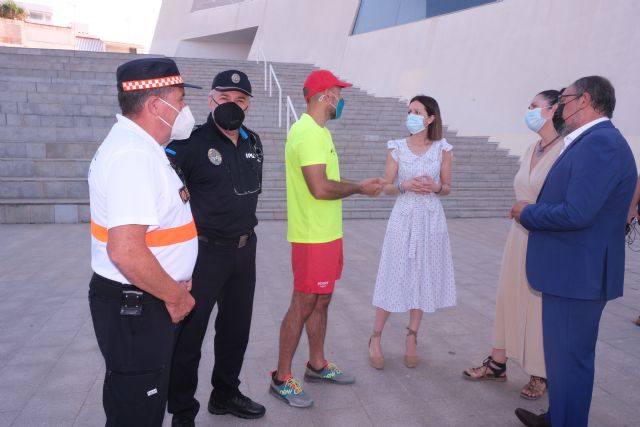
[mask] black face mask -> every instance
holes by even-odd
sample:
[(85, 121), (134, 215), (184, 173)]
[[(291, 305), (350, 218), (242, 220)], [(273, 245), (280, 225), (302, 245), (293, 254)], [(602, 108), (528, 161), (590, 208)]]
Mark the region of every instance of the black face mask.
[(214, 120), (220, 127), (228, 131), (238, 130), (243, 123), (245, 116), (243, 109), (234, 102), (227, 102), (222, 104), (218, 104), (213, 113)]
[(558, 135), (562, 135), (564, 130), (565, 125), (565, 121), (562, 116), (564, 108), (564, 104), (559, 104), (552, 118), (552, 121)]

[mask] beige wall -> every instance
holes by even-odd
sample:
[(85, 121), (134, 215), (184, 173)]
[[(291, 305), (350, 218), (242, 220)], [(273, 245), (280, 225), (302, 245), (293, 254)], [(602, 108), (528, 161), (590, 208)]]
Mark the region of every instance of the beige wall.
[(66, 49), (75, 50), (75, 35), (72, 27), (64, 27), (42, 24), (32, 23), (16, 20), (9, 20), (0, 18), (0, 45), (33, 48)]
[(444, 122), (464, 135), (486, 135), (519, 155), (537, 136), (526, 129), (523, 120), (524, 112), (532, 97), (541, 90), (561, 87), (584, 75), (599, 74), (609, 78), (615, 86), (618, 100), (614, 121), (631, 143), (637, 158), (640, 159), (640, 121), (636, 119), (635, 100), (640, 99), (640, 86), (636, 82), (640, 73), (640, 32), (637, 21), (640, 16), (640, 1), (629, 0), (509, 0), (387, 29), (350, 36), (359, 0), (256, 0), (189, 13), (190, 3), (180, 0), (164, 0), (151, 52), (174, 55), (181, 40), (258, 26), (257, 40), (249, 54), (250, 59), (258, 56), (258, 44), (262, 45), (268, 60), (306, 62), (329, 68), (363, 88), (378, 95), (408, 98), (417, 93), (432, 94), (441, 103)]
[(199, 41), (202, 37), (255, 27), (259, 25), (262, 21), (266, 0), (247, 1), (198, 11), (191, 13), (192, 2), (181, 0), (164, 0), (159, 15), (151, 47), (149, 53), (158, 53), (172, 56), (199, 57), (206, 58), (221, 57), (224, 53), (229, 58), (246, 58), (248, 53), (246, 44), (239, 43), (235, 46), (229, 43), (219, 43), (217, 51), (215, 46)]
[(22, 44), (24, 23), (23, 21), (0, 18), (0, 45), (10, 46)]
[(26, 23), (24, 31), (25, 37), (25, 47), (36, 48), (65, 49), (75, 49), (75, 35), (72, 29), (68, 27), (61, 27), (49, 25), (35, 24)]

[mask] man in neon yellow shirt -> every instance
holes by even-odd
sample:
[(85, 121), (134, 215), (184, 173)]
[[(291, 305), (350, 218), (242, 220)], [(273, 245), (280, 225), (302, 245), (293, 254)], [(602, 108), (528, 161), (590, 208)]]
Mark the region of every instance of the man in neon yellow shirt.
[(340, 118), (344, 104), (340, 90), (352, 85), (341, 81), (325, 69), (311, 72), (304, 84), (303, 93), (308, 104), (307, 111), (292, 127), (288, 136), (285, 150), (288, 226), (288, 239), (292, 244), (292, 263), (294, 279), (294, 289), (291, 304), (281, 324), (278, 368), (272, 374), (270, 391), (293, 407), (310, 407), (314, 401), (304, 392), (300, 383), (292, 374), (291, 365), (303, 329), (306, 325), (309, 344), (309, 357), (304, 376), (306, 381), (342, 384), (352, 384), (355, 379), (324, 358), (324, 341), (326, 333), (327, 313), (336, 280), (340, 278), (343, 264), (342, 247), (342, 198), (355, 194), (378, 195), (382, 189), (383, 179), (372, 178), (357, 182), (341, 180), (338, 158), (330, 131), (324, 126), (328, 120)]

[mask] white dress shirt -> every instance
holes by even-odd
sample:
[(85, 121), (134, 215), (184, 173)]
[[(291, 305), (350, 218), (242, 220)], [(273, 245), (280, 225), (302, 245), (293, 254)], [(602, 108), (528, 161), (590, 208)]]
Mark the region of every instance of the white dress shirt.
[(585, 124), (564, 137), (564, 147), (560, 154), (577, 138), (583, 133), (590, 128), (594, 126), (599, 123), (610, 120), (609, 118), (605, 117), (601, 117)]

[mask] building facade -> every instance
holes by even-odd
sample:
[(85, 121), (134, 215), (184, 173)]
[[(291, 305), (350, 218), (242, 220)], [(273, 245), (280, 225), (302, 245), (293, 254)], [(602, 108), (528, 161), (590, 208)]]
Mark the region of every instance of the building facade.
[(625, 0), (322, 0), (163, 0), (150, 52), (172, 56), (257, 59), (263, 56), (270, 61), (309, 63), (328, 68), (373, 94), (408, 99), (419, 92), (433, 95), (440, 103), (445, 124), (464, 135), (486, 135), (518, 155), (536, 138), (524, 125), (524, 113), (532, 97), (539, 91), (563, 87), (582, 76), (597, 74), (610, 78), (616, 89), (618, 100), (613, 122), (623, 131), (640, 159), (640, 122), (636, 118), (635, 100), (640, 98), (640, 86), (635, 83), (640, 73), (640, 31), (636, 22), (640, 12), (640, 1)]

